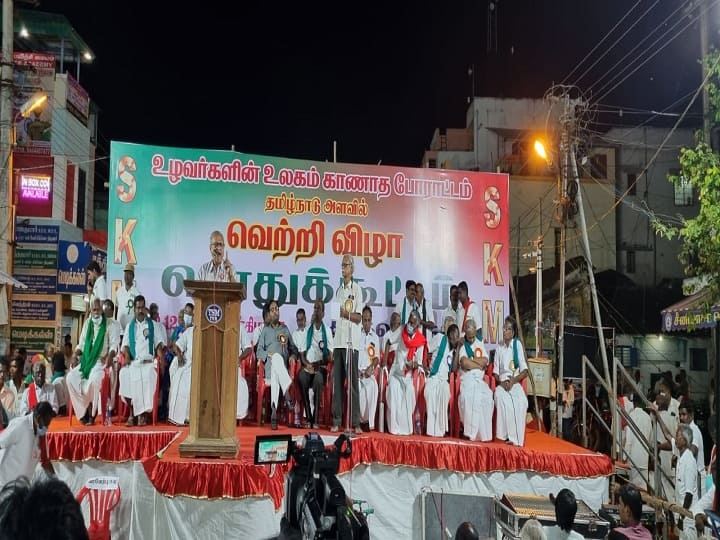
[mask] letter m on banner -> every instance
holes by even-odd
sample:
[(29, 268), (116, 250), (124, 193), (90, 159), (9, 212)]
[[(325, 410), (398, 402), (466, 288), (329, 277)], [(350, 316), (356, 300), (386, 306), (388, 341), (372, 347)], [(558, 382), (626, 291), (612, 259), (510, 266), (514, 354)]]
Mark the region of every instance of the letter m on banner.
[(504, 320), (503, 316), (504, 310), (504, 302), (500, 300), (494, 302), (494, 310), (492, 300), (483, 300), (482, 304), (483, 332), (483, 337), (486, 342), (493, 343), (497, 343), (500, 338)]
[(132, 240), (132, 234), (137, 224), (137, 219), (128, 219), (123, 227), (123, 218), (115, 218), (115, 242), (114, 255), (113, 259), (115, 264), (121, 264), (123, 251), (125, 253), (126, 259), (129, 263), (135, 264), (137, 262)]

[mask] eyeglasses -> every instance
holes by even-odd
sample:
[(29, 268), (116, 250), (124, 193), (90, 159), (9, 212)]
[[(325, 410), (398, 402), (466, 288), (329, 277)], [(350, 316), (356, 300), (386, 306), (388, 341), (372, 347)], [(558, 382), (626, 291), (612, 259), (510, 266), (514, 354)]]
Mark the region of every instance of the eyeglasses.
[(212, 248), (213, 247), (223, 247), (224, 245), (224, 243), (220, 242), (215, 242), (210, 244)]
[(341, 266), (343, 268), (353, 266), (349, 263), (342, 263)]

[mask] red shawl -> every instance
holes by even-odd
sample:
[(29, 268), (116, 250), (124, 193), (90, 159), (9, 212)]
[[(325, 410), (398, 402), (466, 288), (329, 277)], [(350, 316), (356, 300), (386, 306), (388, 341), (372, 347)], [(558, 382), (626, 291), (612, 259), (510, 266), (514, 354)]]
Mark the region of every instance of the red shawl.
[[(415, 332), (412, 337), (407, 334), (406, 326), (403, 326), (401, 334), (404, 343), (408, 350), (407, 359), (409, 361), (413, 361), (416, 352), (418, 348), (426, 345), (427, 341), (422, 331), (418, 328)], [(404, 373), (408, 373), (406, 369)]]
[(28, 402), (30, 410), (34, 410), (38, 402), (37, 393), (37, 386), (33, 381), (28, 387), (25, 391), (29, 392), (28, 397)]

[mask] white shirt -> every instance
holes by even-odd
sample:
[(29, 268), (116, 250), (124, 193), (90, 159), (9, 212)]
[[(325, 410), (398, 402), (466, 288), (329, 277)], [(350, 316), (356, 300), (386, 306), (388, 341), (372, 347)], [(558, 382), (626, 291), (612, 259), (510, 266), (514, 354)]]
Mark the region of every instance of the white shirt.
[(383, 336), (382, 346), (384, 352), (388, 342), (390, 344), (390, 348), (388, 352), (392, 352), (397, 350), (398, 345), (400, 337), (402, 330), (402, 325), (401, 325), (393, 331), (389, 329)]
[[(135, 327), (135, 336), (131, 336), (135, 341), (135, 360), (148, 360), (153, 359), (156, 347), (162, 343), (162, 331), (159, 324), (146, 317), (142, 322), (136, 320)], [(122, 345), (122, 349), (129, 346), (131, 337), (129, 332), (130, 324), (128, 322), (128, 329), (123, 336)], [(151, 349), (148, 337), (148, 323), (154, 324), (154, 342)]]
[(581, 534), (573, 530), (567, 532), (559, 528), (559, 526), (556, 525), (552, 526), (545, 526), (543, 527), (547, 540), (572, 540), (576, 539), (579, 540), (583, 540), (584, 538)]
[(141, 294), (134, 283), (128, 291), (123, 283), (116, 293), (117, 319), (121, 326), (123, 332), (134, 315), (134, 301), (135, 297)]
[(105, 276), (101, 274), (97, 278), (94, 283), (92, 293), (90, 296), (90, 305), (92, 305), (93, 300), (96, 298), (100, 299), (101, 302), (108, 298), (107, 289), (107, 285)]
[(21, 476), (31, 479), (40, 460), (39, 437), (35, 434), (32, 414), (13, 418), (6, 429), (0, 433), (0, 487)]
[[(473, 355), (475, 355), (475, 351), (479, 349), (481, 356), (489, 359), (489, 356), (482, 342), (476, 338), (470, 346), (473, 352)], [(465, 358), (469, 357), (465, 346), (465, 342), (464, 340), (459, 349), (459, 359)], [(463, 372), (476, 371), (480, 372), (484, 374), (486, 370), (464, 370), (463, 368)]]
[(192, 361), (193, 338), (194, 330), (194, 326), (190, 326), (180, 335), (175, 344), (178, 348), (183, 354), (186, 364), (191, 363)]
[[(401, 326), (405, 325), (408, 321), (409, 317), (413, 310), (419, 310), (418, 304), (413, 300), (412, 302), (408, 300), (407, 296), (404, 296), (402, 302), (398, 303), (394, 311), (401, 316)], [(405, 312), (403, 318), (403, 311)]]
[(695, 458), (688, 447), (677, 461), (676, 468), (675, 491), (675, 502), (681, 506), (683, 505), (686, 493), (691, 493), (693, 502), (697, 501), (697, 472)]
[(204, 264), (198, 271), (196, 278), (197, 280), (206, 281), (226, 282), (230, 282), (230, 276), (235, 274), (235, 270), (232, 264), (230, 266), (230, 272), (226, 274), (224, 260), (216, 267), (214, 265), (212, 259), (210, 261)]
[[(120, 343), (119, 323), (118, 323), (112, 319), (106, 319), (106, 332), (103, 346), (100, 352), (100, 356), (107, 354), (109, 350), (118, 351)], [(99, 325), (94, 323), (91, 316), (85, 322), (81, 331), (77, 347), (83, 352), (88, 335), (88, 328), (90, 324), (94, 325), (93, 333), (94, 339), (97, 339), (99, 329)]]
[(306, 341), (307, 331), (307, 325), (303, 330), (297, 329), (292, 333), (292, 338), (299, 352), (305, 352), (307, 347)]
[[(649, 456), (648, 452), (644, 447), (632, 428), (628, 425), (626, 434), (625, 451), (628, 456), (630, 465), (639, 469), (647, 470)], [(650, 415), (639, 407), (633, 409), (629, 416), (647, 442), (652, 441), (652, 425)]]
[(512, 367), (514, 355), (513, 350), (513, 341), (517, 338), (513, 338), (507, 346), (503, 340), (498, 346), (496, 350), (495, 361), (497, 367), (500, 383), (509, 380), (523, 371), (528, 369), (523, 345), (518, 341), (517, 349), (518, 351), (518, 369), (514, 371)]
[(460, 326), (461, 335), (464, 334), (464, 328), (462, 328), (467, 319), (473, 319), (476, 324), (477, 329), (479, 334), (482, 330), (482, 324), (483, 324), (481, 311), (478, 303), (471, 300), (468, 300), (469, 304), (467, 317), (465, 317), (465, 307), (459, 304), (458, 306), (457, 319), (459, 328)]
[[(307, 334), (309, 330), (309, 326), (303, 331), (302, 338), (302, 342), (295, 341), (295, 337), (293, 334), (293, 339), (299, 352), (305, 352), (307, 361), (311, 363), (320, 362), (323, 358), (324, 349), (322, 351), (320, 345), (323, 340), (323, 334), (322, 327), (319, 329), (313, 325), (312, 338), (309, 349), (307, 347)], [(323, 322), (322, 325), (325, 329), (325, 334), (327, 341), (324, 345), (328, 349), (331, 359), (333, 352), (333, 337), (331, 329)]]
[(442, 316), (441, 325), (445, 325), (445, 320), (449, 317), (453, 318), (454, 323), (459, 325), (461, 321), (458, 320), (458, 316), (460, 307), (458, 304), (458, 309), (453, 309), (451, 304), (444, 311)]
[(430, 363), (431, 370), (436, 363), (436, 360), (440, 362), (437, 373), (434, 376), (446, 381), (448, 380), (448, 376), (452, 365), (454, 351), (453, 351), (448, 340), (443, 357), (439, 359), (435, 357), (439, 353), (439, 349), (445, 334), (436, 333), (428, 345), (428, 351), (432, 356)]
[[(693, 456), (696, 460), (697, 472), (702, 474), (705, 470), (704, 457), (704, 446), (701, 432), (699, 428), (693, 420), (688, 426), (691, 430), (693, 435), (693, 440), (691, 444), (697, 448), (697, 456)], [(675, 455), (679, 455), (676, 445), (676, 443), (674, 436), (671, 440), (672, 450)], [(692, 452), (690, 449), (690, 453), (692, 456)]]
[(369, 352), (372, 347), (373, 358), (377, 358), (380, 352), (379, 345), (379, 338), (371, 327), (369, 334), (362, 330), (361, 333), (358, 366), (359, 371), (363, 371), (369, 367), (371, 360)]
[(30, 383), (22, 394), (21, 401), (22, 405), (21, 410), (21, 414), (25, 415), (31, 412), (30, 401), (29, 402), (30, 393), (34, 391), (36, 392), (37, 402), (45, 401), (49, 402), (56, 415), (58, 411), (58, 403), (55, 391), (54, 385), (50, 383), (45, 383), (42, 388), (38, 389), (34, 383)]
[[(351, 340), (353, 350), (359, 350), (361, 324), (353, 322), (348, 319), (338, 319), (336, 325), (335, 344), (335, 348), (346, 349), (348, 340)], [(349, 299), (352, 300), (353, 306), (349, 313), (361, 313), (362, 309), (362, 290), (359, 284), (352, 279), (347, 285), (344, 281), (336, 291), (335, 301), (339, 303), (339, 308), (344, 308), (345, 301)], [(339, 317), (340, 311), (338, 307), (338, 313), (333, 313), (333, 317)]]

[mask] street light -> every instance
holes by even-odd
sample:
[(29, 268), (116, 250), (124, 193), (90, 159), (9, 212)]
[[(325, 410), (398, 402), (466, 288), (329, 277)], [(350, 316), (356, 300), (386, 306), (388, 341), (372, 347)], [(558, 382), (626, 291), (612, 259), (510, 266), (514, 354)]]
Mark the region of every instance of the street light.
[(549, 166), (551, 164), (551, 160), (548, 154), (542, 141), (538, 139), (534, 143), (534, 149), (537, 155), (547, 162)]
[(44, 105), (48, 98), (47, 94), (41, 92), (35, 94), (28, 99), (21, 107), (16, 118), (16, 122), (20, 118), (26, 118), (35, 110)]

